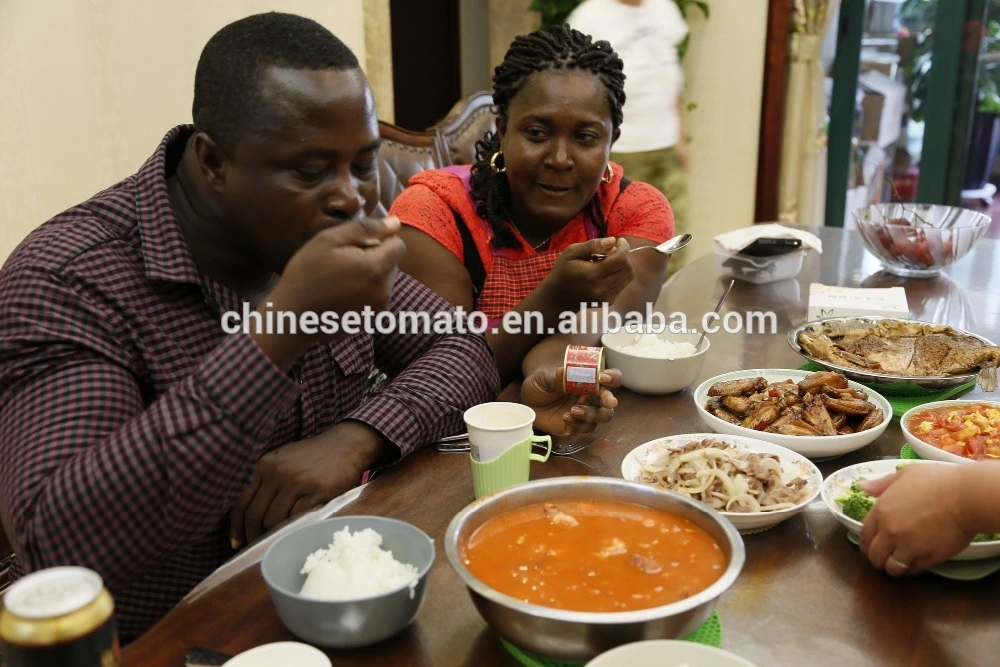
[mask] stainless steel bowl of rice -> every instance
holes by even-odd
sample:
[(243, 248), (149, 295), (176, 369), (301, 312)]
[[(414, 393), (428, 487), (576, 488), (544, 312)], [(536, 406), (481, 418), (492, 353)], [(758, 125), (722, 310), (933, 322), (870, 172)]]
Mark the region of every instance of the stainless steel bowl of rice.
[(367, 516), (344, 516), (324, 520), (294, 531), (278, 539), (267, 551), (261, 562), (261, 572), (279, 616), (291, 633), (312, 644), (328, 647), (351, 648), (369, 645), (395, 635), (413, 622), (424, 600), (428, 573), (436, 556), (433, 541), (423, 531), (405, 522), (383, 517)]

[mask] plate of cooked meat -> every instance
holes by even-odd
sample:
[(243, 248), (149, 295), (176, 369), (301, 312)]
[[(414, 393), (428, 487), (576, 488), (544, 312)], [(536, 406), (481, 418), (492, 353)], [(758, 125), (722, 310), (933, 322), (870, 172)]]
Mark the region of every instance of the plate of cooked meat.
[(777, 445), (757, 439), (731, 435), (701, 434), (687, 434), (664, 437), (641, 445), (628, 454), (623, 461), (621, 471), (624, 479), (643, 483), (680, 494), (703, 503), (722, 513), (739, 530), (757, 530), (778, 524), (800, 512), (819, 495), (823, 478), (818, 468), (804, 456)]
[(838, 373), (826, 371), (812, 372), (782, 369), (753, 369), (722, 374), (704, 382), (694, 392), (695, 403), (703, 422), (715, 432), (756, 438), (782, 446), (812, 459), (836, 457), (861, 448), (876, 440), (884, 431), (892, 418), (892, 408), (886, 399), (878, 393)]
[(787, 334), (789, 345), (804, 357), (825, 369), (841, 373), (847, 377), (889, 394), (900, 393), (916, 394), (937, 392), (977, 380), (984, 391), (991, 392), (997, 389), (997, 366), (1000, 361), (1000, 348), (986, 338), (946, 325), (910, 320), (876, 317), (826, 319), (804, 324)]

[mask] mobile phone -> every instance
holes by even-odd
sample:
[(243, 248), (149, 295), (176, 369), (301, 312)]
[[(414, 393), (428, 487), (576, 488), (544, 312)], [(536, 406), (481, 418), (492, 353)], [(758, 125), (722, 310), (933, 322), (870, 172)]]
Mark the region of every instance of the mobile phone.
[(769, 257), (781, 255), (789, 253), (799, 249), (802, 244), (801, 239), (779, 238), (768, 238), (766, 237), (757, 239), (738, 251), (738, 254), (746, 255), (754, 257)]

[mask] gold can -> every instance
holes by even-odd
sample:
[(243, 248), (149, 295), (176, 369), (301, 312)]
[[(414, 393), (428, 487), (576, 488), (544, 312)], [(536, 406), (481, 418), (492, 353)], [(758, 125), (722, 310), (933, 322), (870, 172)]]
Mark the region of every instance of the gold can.
[(0, 662), (6, 667), (118, 667), (120, 663), (120, 645), (113, 616), (114, 602), (97, 572), (81, 567), (53, 567), (29, 574), (14, 583), (4, 595), (0, 619)]
[(569, 345), (566, 349), (564, 357), (563, 374), (563, 393), (599, 396), (602, 390), (600, 378), (605, 369), (604, 347), (596, 347)]

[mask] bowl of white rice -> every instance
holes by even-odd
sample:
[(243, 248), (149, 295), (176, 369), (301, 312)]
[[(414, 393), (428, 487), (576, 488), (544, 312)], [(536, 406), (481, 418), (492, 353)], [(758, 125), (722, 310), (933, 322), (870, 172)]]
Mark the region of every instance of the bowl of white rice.
[(436, 555), (433, 541), (421, 530), (407, 523), (385, 517), (365, 516), (344, 516), (321, 521), (285, 535), (269, 548), (261, 563), (261, 571), (280, 619), (292, 633), (311, 644), (328, 647), (351, 648), (369, 645), (395, 635), (413, 622), (422, 604), (426, 590), (427, 576)]
[(710, 344), (707, 337), (700, 340), (700, 334), (690, 333), (676, 333), (668, 331), (657, 333), (642, 333), (630, 332), (623, 328), (615, 332), (604, 334), (601, 340), (605, 349), (606, 367), (621, 369), (623, 386), (633, 391), (646, 394), (665, 394), (679, 391), (693, 384), (699, 378)]

